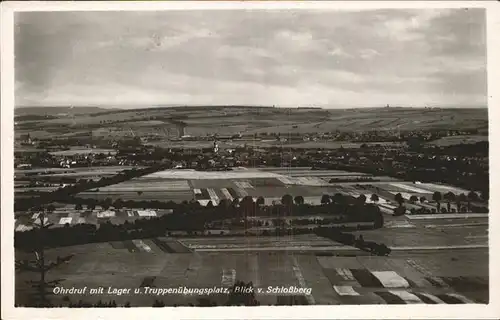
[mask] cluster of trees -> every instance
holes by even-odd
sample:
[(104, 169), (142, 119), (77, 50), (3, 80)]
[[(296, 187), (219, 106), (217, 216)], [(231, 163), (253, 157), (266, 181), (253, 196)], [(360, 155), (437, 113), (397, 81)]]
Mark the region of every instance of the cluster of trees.
[(336, 193), (333, 195), (323, 194), (322, 198), (321, 199), (321, 204), (337, 204), (344, 205), (349, 203), (356, 204), (364, 204), (367, 200), (365, 195), (360, 195), (359, 197), (355, 198), (351, 196), (347, 196), (340, 193)]
[(342, 232), (340, 230), (333, 228), (328, 228), (320, 227), (315, 230), (315, 234), (319, 236), (328, 238), (337, 242), (339, 242), (345, 245), (353, 246), (362, 250), (365, 251), (384, 256), (390, 254), (391, 250), (384, 244), (369, 241), (365, 241), (361, 234), (357, 239), (353, 234)]
[[(412, 213), (436, 213), (469, 212), (484, 213), (488, 212), (488, 208), (475, 206), (473, 204), (474, 202), (483, 201), (489, 201), (489, 194), (483, 191), (479, 196), (474, 190), (465, 195), (464, 193), (457, 195), (452, 192), (448, 192), (443, 195), (441, 192), (434, 192), (431, 199), (436, 203), (436, 209), (432, 209), (430, 210), (426, 208), (414, 209), (411, 210)], [(403, 214), (406, 210), (403, 205), (405, 200), (401, 193), (397, 193), (393, 199), (399, 204), (399, 208), (395, 208), (395, 212)], [(411, 204), (415, 204), (419, 202), (422, 204), (427, 202), (426, 196), (417, 197), (416, 195), (412, 195), (408, 200)], [(457, 210), (451, 207), (451, 203), (455, 203)], [(441, 206), (443, 201), (446, 203), (446, 208)]]
[[(436, 202), (437, 206), (437, 211), (440, 211), (441, 207), (441, 201), (446, 201), (447, 205), (447, 211), (449, 212), (451, 208), (451, 203), (455, 202), (457, 207), (457, 211), (462, 212), (472, 211), (472, 203), (480, 201), (489, 201), (489, 194), (487, 191), (483, 191), (479, 196), (476, 192), (471, 191), (466, 195), (463, 193), (456, 195), (451, 192), (449, 192), (443, 195), (439, 192), (433, 192), (432, 200)], [(467, 203), (466, 207), (461, 206), (465, 203)]]
[[(366, 203), (366, 198), (363, 194), (356, 198), (338, 193), (332, 196), (323, 195), (321, 201), (321, 205), (306, 204), (303, 196), (294, 196), (286, 194), (281, 198), (281, 202), (270, 205), (265, 205), (265, 199), (261, 196), (254, 201), (253, 197), (249, 196), (245, 196), (240, 200), (236, 198), (232, 201), (225, 199), (221, 200), (216, 207), (211, 200), (206, 206), (202, 206), (198, 201), (185, 201), (178, 203), (171, 201), (165, 202), (154, 200), (149, 201), (147, 200), (142, 201), (115, 199), (108, 198), (99, 200), (91, 198), (78, 198), (74, 197), (65, 199), (66, 203), (76, 203), (75, 210), (94, 210), (98, 204), (105, 210), (112, 207), (119, 210), (123, 208), (140, 208), (169, 209), (173, 210), (173, 213), (185, 213), (191, 215), (201, 212), (206, 216), (210, 216), (212, 221), (226, 218), (224, 217), (233, 218), (257, 217), (262, 216), (282, 217), (289, 216), (305, 216), (317, 214), (334, 215), (340, 215), (345, 216), (345, 221), (372, 221), (374, 216), (377, 212), (375, 207)], [(372, 201), (375, 196), (378, 202), (378, 195), (372, 195)]]

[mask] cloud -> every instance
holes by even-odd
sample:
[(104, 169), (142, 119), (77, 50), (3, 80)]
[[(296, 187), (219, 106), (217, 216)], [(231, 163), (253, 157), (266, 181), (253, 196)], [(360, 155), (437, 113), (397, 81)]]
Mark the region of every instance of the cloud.
[(445, 9), (436, 10), (430, 9), (425, 10), (415, 10), (407, 15), (394, 19), (387, 19), (383, 24), (386, 33), (393, 37), (397, 37), (401, 42), (423, 40), (425, 37), (425, 31), (429, 30), (432, 26), (433, 21), (438, 18), (449, 15), (452, 11)]
[(338, 46), (336, 46), (327, 53), (330, 55), (336, 57), (351, 57), (351, 55), (345, 51), (342, 47)]
[(368, 59), (368, 60), (373, 58), (374, 57), (379, 56), (380, 54), (379, 52), (373, 49), (362, 49), (360, 52), (359, 56), (363, 59)]
[(134, 104), (141, 106), (164, 104), (227, 104), (248, 104), (293, 106), (314, 104), (326, 107), (368, 106), (398, 103), (409, 105), (486, 105), (486, 51), (484, 10), (428, 10), (321, 11), (183, 11), (161, 12), (74, 12), (20, 13), (16, 18), (15, 50), (16, 54), (16, 105), (99, 104), (103, 105)]

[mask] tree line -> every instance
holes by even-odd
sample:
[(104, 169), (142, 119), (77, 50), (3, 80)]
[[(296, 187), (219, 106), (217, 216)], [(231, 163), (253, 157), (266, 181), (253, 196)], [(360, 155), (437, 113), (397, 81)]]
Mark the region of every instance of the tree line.
[[(203, 207), (198, 205), (188, 206), (181, 204), (174, 204), (175, 208), (172, 213), (156, 217), (137, 219), (132, 222), (126, 221), (118, 226), (108, 222), (97, 225), (91, 224), (83, 224), (69, 225), (59, 228), (51, 228), (46, 231), (51, 235), (46, 240), (46, 246), (53, 247), (73, 245), (96, 242), (115, 241), (143, 238), (151, 238), (163, 236), (173, 231), (184, 231), (193, 235), (201, 234), (210, 227), (212, 222), (225, 220), (242, 219), (244, 228), (249, 229), (252, 225), (247, 218), (270, 215), (282, 220), (288, 217), (323, 213), (336, 217), (336, 223), (363, 222), (373, 222), (373, 228), (379, 228), (383, 226), (383, 217), (378, 206), (358, 202), (356, 203), (332, 203), (315, 206), (303, 204), (297, 205), (290, 202), (291, 195), (284, 195), (284, 204), (278, 204), (271, 206), (259, 206), (251, 197), (243, 198), (238, 206), (229, 205), (224, 203), (211, 207)], [(29, 249), (36, 238), (35, 230), (15, 231), (15, 247)], [(292, 233), (311, 233), (314, 228), (287, 228), (282, 225), (275, 228), (276, 235)], [(34, 213), (42, 211), (49, 215), (56, 209), (52, 204), (45, 207), (32, 208)], [(244, 233), (248, 235), (265, 235), (270, 232), (265, 230), (262, 232)], [(94, 203), (88, 208), (93, 209)], [(126, 203), (132, 206), (134, 203)]]
[[(412, 209), (412, 213), (445, 213), (460, 212), (464, 213), (468, 212), (483, 213), (487, 213), (489, 210), (487, 206), (476, 206), (472, 203), (480, 201), (486, 202), (489, 198), (489, 194), (484, 191), (479, 195), (475, 191), (470, 191), (467, 195), (463, 193), (457, 195), (450, 191), (443, 195), (441, 192), (436, 191), (432, 195), (431, 199), (436, 203), (436, 209), (432, 209), (430, 210), (426, 208)], [(394, 196), (394, 200), (399, 204), (399, 208), (395, 208), (395, 212), (404, 214), (407, 209), (403, 207), (403, 203), (407, 200), (399, 193)], [(413, 194), (408, 200), (411, 204), (419, 203), (423, 204), (427, 202), (427, 198), (424, 196), (419, 197)], [(451, 203), (455, 204), (457, 209), (451, 208)], [(446, 208), (442, 207), (443, 200), (446, 204)]]

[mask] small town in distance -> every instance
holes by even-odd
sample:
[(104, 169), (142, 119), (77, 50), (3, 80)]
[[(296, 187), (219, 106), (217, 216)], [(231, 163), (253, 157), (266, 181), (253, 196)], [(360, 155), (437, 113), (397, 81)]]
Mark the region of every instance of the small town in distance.
[[(488, 303), (488, 237), (489, 163), (487, 109), (408, 108), (388, 106), (377, 108), (351, 109), (291, 108), (235, 106), (161, 107), (142, 109), (105, 109), (94, 107), (17, 108), (15, 119), (15, 202), (16, 302), (18, 306), (94, 307), (268, 305), (395, 304), (425, 303), (432, 304)], [(177, 288), (229, 288), (231, 293), (200, 294), (132, 295), (134, 288)], [(261, 293), (249, 288), (292, 287), (300, 294)], [(84, 288), (104, 287), (104, 292), (131, 292), (123, 295), (83, 293)], [(54, 288), (80, 288), (81, 294), (55, 294)], [(41, 261), (47, 268), (32, 267)]]

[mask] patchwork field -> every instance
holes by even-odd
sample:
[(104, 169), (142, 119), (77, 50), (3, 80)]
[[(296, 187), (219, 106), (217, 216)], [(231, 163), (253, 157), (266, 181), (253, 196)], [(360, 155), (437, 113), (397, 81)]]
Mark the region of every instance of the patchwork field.
[[(416, 183), (393, 180), (366, 182), (328, 182), (333, 178), (357, 177), (370, 176), (361, 173), (333, 170), (311, 170), (307, 168), (238, 168), (232, 171), (224, 172), (207, 172), (191, 170), (166, 170), (128, 181), (122, 183), (80, 193), (79, 196), (86, 198), (93, 198), (101, 200), (106, 198), (128, 200), (153, 200), (178, 202), (196, 200), (202, 205), (206, 205), (210, 200), (214, 206), (224, 199), (231, 200), (251, 196), (255, 199), (261, 196), (265, 198), (265, 204), (270, 205), (281, 201), (281, 197), (286, 194), (304, 197), (306, 203), (315, 204), (321, 204), (321, 197), (325, 194), (332, 195), (336, 193), (358, 197), (363, 193), (369, 202), (372, 194), (377, 194), (379, 198), (378, 204), (384, 212), (391, 214), (393, 209), (398, 205), (394, 200), (396, 194), (400, 193), (406, 201), (406, 205), (408, 209), (423, 207), (429, 209), (435, 209), (436, 205), (432, 201), (432, 194), (437, 191), (443, 194), (451, 191), (456, 194), (464, 193), (468, 194), (468, 190), (446, 185), (430, 183)], [(425, 197), (425, 202), (409, 203), (410, 196)], [(452, 203), (451, 208), (456, 209), (456, 204)], [(82, 174), (78, 172), (72, 174)]]
[[(172, 253), (175, 249), (163, 239), (157, 240), (144, 239), (122, 243), (104, 243), (63, 248), (47, 251), (47, 257), (54, 260), (57, 255), (75, 254), (70, 262), (49, 273), (48, 278), (63, 279), (63, 287), (90, 288), (106, 287), (104, 294), (90, 295), (68, 294), (69, 299), (74, 302), (80, 299), (91, 302), (115, 300), (118, 305), (128, 301), (134, 306), (151, 306), (154, 300), (158, 299), (169, 305), (195, 303), (200, 295), (174, 294), (159, 296), (152, 294), (133, 294), (133, 289), (147, 287), (160, 288), (175, 288), (181, 286), (192, 288), (230, 287), (237, 280), (252, 281), (255, 288), (261, 288), (263, 292), (255, 294), (262, 305), (273, 305), (282, 303), (285, 299), (276, 294), (266, 293), (268, 286), (311, 288), (311, 293), (303, 298), (303, 304), (410, 304), (414, 303), (443, 304), (488, 303), (488, 270), (485, 261), (485, 253), (479, 251), (441, 252), (423, 256), (374, 257), (364, 256), (352, 257), (318, 256), (306, 253), (298, 254), (287, 252), (242, 252), (238, 253), (200, 252)], [(30, 278), (29, 274), (19, 273), (16, 277), (16, 303), (22, 303), (29, 291), (24, 281)], [(116, 288), (130, 288), (132, 292), (124, 295), (112, 295), (107, 293), (108, 286)], [(56, 302), (64, 304), (64, 294), (52, 297)], [(223, 302), (225, 296), (211, 295), (212, 299)], [(25, 254), (19, 253), (17, 258), (30, 258)]]
[(308, 203), (318, 203), (322, 194), (329, 191), (330, 184), (322, 177), (326, 175), (335, 176), (344, 176), (351, 173), (343, 171), (314, 171), (307, 168), (298, 168), (287, 172), (278, 168), (273, 173), (273, 170), (263, 170), (240, 168), (241, 169), (225, 172), (206, 172), (191, 170), (166, 170), (111, 186), (80, 193), (79, 195), (86, 198), (104, 199), (108, 197), (115, 199), (131, 200), (135, 199), (147, 200), (174, 201), (178, 202), (195, 199), (204, 205), (210, 200), (213, 204), (217, 204), (223, 199), (232, 200), (236, 198), (240, 199), (248, 195), (256, 198), (260, 196), (266, 197), (266, 203), (271, 204), (276, 198), (280, 199), (284, 194), (303, 195)]
[[(324, 194), (332, 195), (339, 193), (356, 197), (364, 195), (369, 203), (372, 194), (376, 194), (380, 197), (376, 203), (388, 217), (392, 216), (394, 209), (399, 205), (394, 201), (395, 194), (400, 193), (406, 200), (407, 210), (420, 208), (435, 209), (437, 205), (431, 200), (433, 192), (438, 191), (444, 193), (450, 191), (457, 193), (467, 193), (468, 191), (456, 187), (427, 183), (414, 184), (410, 182), (398, 181), (355, 183), (326, 183), (324, 175), (341, 177), (353, 173), (335, 170), (311, 170), (307, 168), (269, 168), (259, 169), (239, 168), (229, 172), (203, 172), (191, 170), (167, 170), (95, 190), (88, 190), (77, 195), (82, 198), (136, 200), (152, 200), (181, 202), (195, 200), (205, 206), (210, 202), (216, 206), (223, 200), (241, 199), (246, 196), (251, 196), (254, 200), (262, 196), (266, 205), (280, 203), (283, 195), (302, 196), (307, 204), (319, 205)], [(148, 210), (155, 213), (131, 213), (126, 210), (103, 210), (99, 208), (92, 212), (85, 210), (75, 210), (74, 204), (61, 207), (48, 217), (50, 223), (60, 226), (83, 223), (100, 224), (107, 221), (117, 224), (143, 217), (166, 214), (160, 210)], [(411, 230), (418, 221), (418, 215), (409, 222), (388, 222), (387, 228), (405, 230), (406, 234), (398, 238), (393, 238), (388, 242), (405, 246), (401, 241), (413, 246), (424, 240)], [(126, 167), (102, 167), (100, 168), (80, 168), (67, 171), (50, 169), (50, 172), (35, 170), (19, 171), (15, 174), (32, 173), (46, 173), (50, 175), (68, 174), (79, 175), (102, 173), (113, 173), (130, 168)], [(18, 214), (15, 226), (16, 231), (27, 230), (35, 219), (30, 213)], [(425, 202), (408, 203), (408, 199), (413, 195), (427, 198)], [(457, 214), (455, 218), (466, 218), (470, 214)], [(428, 234), (430, 238), (439, 237), (439, 234)], [(430, 232), (432, 227), (424, 228), (422, 232)], [(453, 214), (449, 214), (442, 218), (454, 218)], [(34, 188), (39, 191), (44, 188), (53, 189), (53, 187)], [(260, 227), (259, 231), (273, 227)], [(456, 204), (452, 203), (451, 208), (456, 209)], [(476, 238), (471, 244), (482, 239)], [(439, 214), (432, 217), (437, 219)], [(440, 243), (447, 241), (443, 238)], [(315, 226), (302, 226), (306, 228)], [(464, 224), (475, 224), (468, 222)]]

